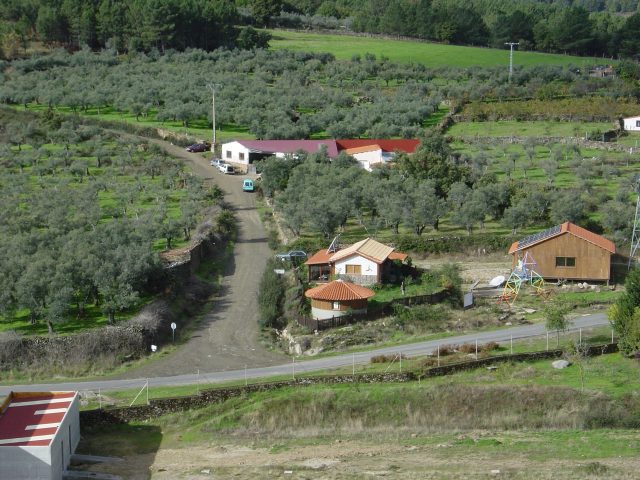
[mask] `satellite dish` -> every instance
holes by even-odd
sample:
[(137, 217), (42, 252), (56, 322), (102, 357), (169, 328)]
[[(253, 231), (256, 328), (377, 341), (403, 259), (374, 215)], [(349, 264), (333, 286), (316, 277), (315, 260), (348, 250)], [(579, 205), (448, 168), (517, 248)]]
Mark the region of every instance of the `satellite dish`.
[(497, 287), (501, 285), (505, 282), (505, 276), (501, 275), (494, 277), (489, 283), (489, 285), (493, 287)]

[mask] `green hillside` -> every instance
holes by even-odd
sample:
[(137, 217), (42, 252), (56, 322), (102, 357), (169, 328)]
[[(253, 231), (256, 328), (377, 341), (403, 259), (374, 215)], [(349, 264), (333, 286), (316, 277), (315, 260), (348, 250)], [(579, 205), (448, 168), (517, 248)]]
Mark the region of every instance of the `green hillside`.
[[(270, 43), (271, 48), (277, 50), (286, 49), (294, 51), (315, 52), (328, 52), (343, 60), (350, 59), (355, 55), (373, 54), (378, 57), (385, 56), (394, 62), (409, 63), (421, 63), (429, 67), (466, 67), (477, 66), (490, 67), (502, 65), (508, 66), (509, 54), (508, 50), (450, 45), (408, 40), (396, 40), (332, 34), (309, 33), (296, 31), (268, 30), (273, 37)], [(602, 63), (602, 59), (565, 55), (517, 51), (514, 55), (514, 66), (549, 65), (571, 65), (582, 66)]]

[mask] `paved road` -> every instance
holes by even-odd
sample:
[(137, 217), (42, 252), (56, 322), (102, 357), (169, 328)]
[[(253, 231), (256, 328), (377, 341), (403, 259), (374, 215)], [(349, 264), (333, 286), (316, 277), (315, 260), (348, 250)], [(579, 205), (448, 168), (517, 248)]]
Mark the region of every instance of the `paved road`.
[[(367, 364), (372, 356), (383, 354), (387, 355), (399, 352), (408, 356), (424, 355), (435, 352), (440, 344), (458, 344), (475, 342), (476, 338), (481, 343), (492, 342), (509, 342), (511, 338), (515, 340), (545, 334), (545, 329), (543, 324), (532, 324), (491, 331), (475, 333), (436, 340), (391, 347), (381, 348), (369, 351), (295, 362), (295, 372), (299, 373), (331, 369), (351, 365), (354, 360), (356, 364)], [(149, 386), (175, 386), (202, 383), (215, 383), (242, 379), (267, 377), (277, 375), (292, 375), (294, 367), (293, 363), (288, 362), (283, 364), (256, 368), (228, 370), (197, 375), (193, 374), (149, 378)], [(144, 377), (133, 379), (109, 380), (52, 384), (4, 386), (0, 387), (0, 395), (5, 395), (11, 390), (40, 391), (57, 390), (115, 390), (131, 388), (141, 388), (146, 381)], [(599, 313), (580, 317), (571, 322), (571, 329), (608, 325), (608, 321), (605, 314)]]
[(272, 254), (267, 244), (266, 235), (255, 205), (255, 195), (242, 192), (241, 184), (244, 176), (224, 175), (209, 165), (209, 161), (199, 154), (189, 153), (182, 148), (163, 141), (148, 139), (167, 150), (172, 156), (185, 160), (194, 172), (206, 180), (215, 182), (224, 192), (226, 201), (234, 211), (238, 226), (238, 234), (232, 258), (228, 263), (217, 298), (213, 299), (210, 311), (204, 315), (198, 327), (188, 341), (174, 352), (144, 365), (112, 378), (122, 378), (161, 377), (184, 374), (190, 372), (212, 372), (231, 369), (241, 365), (252, 367), (272, 365), (286, 361), (284, 354), (267, 351), (259, 342), (257, 291), (267, 258)]

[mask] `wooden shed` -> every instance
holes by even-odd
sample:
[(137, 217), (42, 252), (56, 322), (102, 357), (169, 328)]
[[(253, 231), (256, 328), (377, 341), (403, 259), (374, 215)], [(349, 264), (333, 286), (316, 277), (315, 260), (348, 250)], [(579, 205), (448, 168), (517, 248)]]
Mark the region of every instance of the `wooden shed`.
[(537, 264), (535, 269), (544, 279), (560, 279), (584, 281), (596, 281), (609, 282), (611, 278), (611, 258), (616, 252), (614, 243), (601, 236), (569, 222), (561, 224), (522, 239), (512, 244), (508, 253), (512, 255), (512, 267), (516, 266), (518, 260), (524, 257), (527, 252), (533, 257)]
[(311, 299), (312, 311), (312, 315), (314, 319), (324, 319), (352, 314), (362, 314), (367, 312), (368, 298), (374, 296), (375, 292), (365, 287), (341, 280), (336, 280), (305, 291), (305, 296)]

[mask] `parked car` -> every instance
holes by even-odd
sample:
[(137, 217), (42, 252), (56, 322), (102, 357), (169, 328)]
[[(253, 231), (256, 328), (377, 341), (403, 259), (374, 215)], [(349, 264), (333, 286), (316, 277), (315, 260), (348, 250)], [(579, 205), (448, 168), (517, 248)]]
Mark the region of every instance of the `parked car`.
[(220, 159), (215, 159), (215, 158), (210, 161), (210, 165), (215, 167), (219, 167), (220, 164), (224, 162)]
[(218, 170), (223, 173), (224, 173), (228, 164), (224, 163), (225, 162), (220, 162), (217, 166)]
[(244, 179), (243, 181), (242, 190), (246, 192), (253, 192), (254, 190), (254, 185), (252, 180), (250, 179)]
[(200, 152), (204, 152), (210, 150), (210, 145), (209, 145), (205, 143), (199, 143), (197, 144), (193, 144), (186, 147), (186, 151), (196, 153)]
[(226, 164), (222, 170), (222, 173), (227, 174), (233, 175), (235, 172), (235, 170), (233, 166)]
[(307, 258), (307, 253), (303, 251), (290, 251), (286, 253), (276, 254), (276, 258), (282, 261), (290, 261), (294, 262), (303, 260), (303, 259)]

